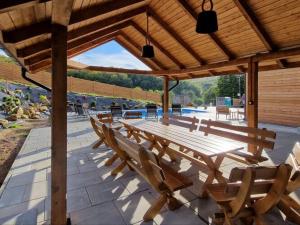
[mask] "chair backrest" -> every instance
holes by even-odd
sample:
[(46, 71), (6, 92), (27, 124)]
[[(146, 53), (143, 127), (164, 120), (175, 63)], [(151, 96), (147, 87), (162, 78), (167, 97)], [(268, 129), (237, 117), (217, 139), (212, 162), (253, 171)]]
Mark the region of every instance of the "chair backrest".
[(118, 130), (113, 130), (114, 138), (119, 149), (125, 152), (130, 159), (128, 162), (131, 167), (142, 176), (158, 191), (162, 191), (162, 185), (164, 182), (164, 176), (163, 171), (159, 164), (158, 160), (154, 153), (146, 149), (142, 146), (130, 140), (126, 137), (122, 135)]
[(181, 104), (172, 104), (172, 114), (180, 114), (181, 116), (181, 107), (182, 109)]
[(300, 167), (300, 142), (296, 142), (292, 151), (293, 155), (294, 155), (295, 159)]
[(124, 118), (125, 119), (141, 119), (142, 117), (142, 112), (140, 111), (127, 111), (126, 113), (125, 111)]
[(230, 112), (230, 110), (228, 106), (217, 106), (216, 108), (216, 112), (219, 113), (224, 113), (229, 114)]
[(273, 149), (275, 143), (276, 133), (263, 128), (264, 129), (246, 127), (242, 126), (237, 126), (224, 123), (216, 121), (208, 120), (202, 120), (200, 125), (199, 130), (204, 132), (206, 135), (211, 134), (230, 139), (246, 143), (253, 145), (257, 147), (257, 151), (261, 151), (265, 148), (269, 149)]
[[(241, 197), (245, 204), (249, 200), (247, 199), (257, 198), (257, 196), (262, 196), (258, 200), (254, 202), (252, 206), (258, 214), (262, 214), (266, 213), (274, 207), (275, 207), (280, 200), (282, 195), (285, 193), (288, 182), (292, 169), (290, 165), (286, 164), (282, 164), (278, 166), (268, 167), (257, 167), (239, 168), (235, 168), (231, 171), (228, 185), (227, 192), (231, 192), (230, 194), (237, 192), (236, 196)], [(239, 210), (238, 209), (237, 204), (240, 208), (242, 207), (238, 199), (236, 199), (229, 203), (231, 207), (237, 207), (235, 210)], [(244, 177), (249, 176), (249, 168), (251, 168), (252, 177), (251, 178), (251, 182), (249, 182), (250, 177), (246, 178)], [(238, 193), (236, 189), (238, 187), (233, 183), (240, 183), (240, 187), (244, 187), (245, 189), (239, 188)], [(251, 186), (246, 189), (244, 182), (248, 182), (246, 184)], [(245, 195), (248, 194), (248, 197)]]
[(163, 118), (160, 119), (161, 122), (168, 125), (171, 124), (178, 126), (187, 128), (191, 131), (196, 130), (198, 126), (200, 120), (195, 117), (178, 116), (174, 115), (164, 114)]
[(115, 118), (115, 117), (120, 118), (122, 118), (122, 107), (120, 106), (111, 106), (110, 108), (112, 117)]
[(287, 160), (290, 165), (291, 165), (293, 169), (293, 173), (288, 184), (287, 188), (287, 192), (290, 193), (295, 191), (299, 189), (300, 187), (300, 143), (298, 142), (296, 142), (293, 148), (292, 152), (289, 156), (288, 160)]
[(157, 116), (157, 106), (154, 104), (148, 104), (146, 105), (147, 117), (152, 116)]
[(103, 135), (102, 124), (101, 122), (97, 122), (94, 118), (90, 116), (90, 121), (93, 128), (96, 134), (100, 137), (104, 136)]
[(100, 122), (105, 123), (112, 123), (113, 121), (112, 114), (110, 113), (101, 113), (97, 115), (98, 118)]

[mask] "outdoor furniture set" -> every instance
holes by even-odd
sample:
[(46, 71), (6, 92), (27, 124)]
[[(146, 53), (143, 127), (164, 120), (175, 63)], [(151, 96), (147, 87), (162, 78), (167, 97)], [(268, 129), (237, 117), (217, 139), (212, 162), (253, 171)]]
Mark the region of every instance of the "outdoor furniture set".
[[(284, 213), (287, 220), (300, 224), (300, 206), (289, 194), (296, 191), (300, 186), (300, 143), (296, 145), (290, 157), (290, 163), (267, 167), (258, 166), (258, 163), (269, 160), (261, 154), (264, 149), (273, 149), (276, 133), (263, 129), (235, 126), (209, 120), (200, 121), (195, 118), (165, 114), (161, 121), (153, 121), (131, 118), (119, 120), (123, 127), (115, 127), (112, 123), (96, 120), (91, 117), (91, 122), (99, 138), (96, 147), (104, 143), (114, 150), (114, 155), (106, 162), (105, 166), (110, 166), (119, 158), (121, 162), (112, 170), (111, 175), (115, 176), (126, 167), (137, 172), (142, 177), (159, 193), (159, 197), (148, 210), (144, 216), (145, 221), (152, 220), (160, 211), (165, 204), (173, 211), (182, 205), (174, 196), (174, 192), (188, 187), (193, 184), (189, 177), (181, 174), (172, 167), (172, 163), (183, 158), (188, 160), (208, 175), (199, 191), (199, 197), (211, 197), (220, 207), (220, 212), (216, 212), (212, 220), (212, 224), (233, 224), (237, 221), (247, 224), (266, 224), (265, 217), (270, 211), (276, 207)], [(246, 164), (248, 166), (241, 168), (234, 168), (231, 172), (229, 178), (225, 178), (220, 168), (224, 158), (230, 158)], [(248, 151), (245, 150), (244, 146), (248, 144)], [(171, 161), (165, 159), (169, 157)]]

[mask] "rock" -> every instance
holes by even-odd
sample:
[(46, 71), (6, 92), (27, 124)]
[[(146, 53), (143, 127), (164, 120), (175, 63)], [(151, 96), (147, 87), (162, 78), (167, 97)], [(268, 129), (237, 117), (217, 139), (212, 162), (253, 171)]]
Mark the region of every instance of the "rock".
[(16, 111), (17, 118), (21, 118), (21, 117), (24, 113), (24, 111), (22, 107), (18, 107)]
[(21, 114), (21, 119), (29, 119), (29, 116), (25, 114), (23, 114), (22, 116)]
[(46, 106), (41, 106), (39, 109), (39, 111), (43, 112), (48, 111), (48, 107)]
[(17, 114), (13, 114), (9, 116), (6, 118), (8, 121), (17, 121), (18, 117), (17, 118)]
[(5, 119), (0, 119), (0, 126), (4, 127), (2, 128), (7, 128), (9, 123), (9, 121)]
[(40, 116), (39, 115), (35, 115), (30, 118), (32, 119), (40, 119)]

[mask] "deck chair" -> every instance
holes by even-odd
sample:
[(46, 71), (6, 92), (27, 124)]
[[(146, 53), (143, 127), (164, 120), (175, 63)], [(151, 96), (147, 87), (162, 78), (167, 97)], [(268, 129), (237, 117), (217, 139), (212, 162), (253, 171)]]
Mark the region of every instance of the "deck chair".
[(107, 145), (107, 143), (101, 127), (102, 124), (98, 122), (98, 125), (97, 122), (93, 117), (90, 117), (90, 121), (93, 128), (95, 132), (99, 138), (99, 140), (94, 144), (92, 148), (95, 149), (102, 145), (103, 143)]
[(264, 225), (265, 224), (264, 216), (274, 208), (280, 201), (285, 192), (292, 169), (290, 165), (282, 164), (274, 167), (257, 167), (235, 168), (231, 171), (228, 183), (226, 184), (211, 184), (207, 186), (207, 191), (211, 198), (221, 207), (221, 212), (215, 214), (215, 216), (213, 220), (214, 224), (221, 224), (232, 225), (239, 220), (244, 224), (249, 225), (254, 223), (258, 225)]
[(100, 122), (105, 123), (111, 123), (113, 122), (113, 118), (111, 113), (101, 113), (97, 115), (98, 118)]
[(293, 168), (293, 172), (288, 183), (286, 190), (285, 195), (282, 196), (281, 200), (278, 205), (278, 207), (285, 215), (287, 220), (297, 224), (300, 224), (300, 204), (294, 200), (290, 194), (294, 192), (300, 188), (300, 143), (298, 142), (297, 142), (294, 147), (291, 154), (289, 155), (288, 162), (292, 167)]
[(115, 118), (119, 119), (122, 118), (123, 115), (122, 108), (123, 107), (119, 106), (115, 105), (117, 106), (111, 106), (110, 109), (113, 120)]
[(199, 130), (204, 132), (206, 136), (207, 135), (214, 135), (228, 139), (252, 145), (255, 149), (250, 149), (247, 151), (241, 150), (226, 154), (226, 157), (230, 158), (237, 161), (248, 164), (257, 164), (264, 161), (267, 161), (269, 158), (262, 156), (262, 152), (266, 149), (273, 150), (275, 142), (276, 133), (268, 130), (264, 128), (263, 129), (232, 125), (216, 121), (208, 120), (202, 120), (200, 125)]
[(226, 116), (226, 120), (229, 116), (229, 119), (231, 119), (231, 115), (230, 110), (228, 106), (217, 106), (216, 109), (216, 120), (220, 119), (219, 118), (219, 115), (222, 114)]
[(157, 106), (154, 104), (147, 104), (146, 107), (146, 118), (156, 118), (156, 120), (158, 116), (157, 111)]
[(199, 121), (200, 120), (195, 117), (180, 116), (174, 115), (164, 114), (163, 118), (160, 119), (160, 123), (161, 122), (168, 125), (170, 124), (175, 125), (181, 127), (187, 128), (191, 131), (197, 130), (199, 122)]
[(172, 104), (171, 108), (172, 106), (172, 114), (175, 115), (180, 115), (181, 117), (181, 112), (182, 114), (181, 109), (182, 108), (181, 104)]
[(142, 119), (142, 112), (138, 111), (127, 111), (126, 113), (125, 111), (124, 118), (125, 119)]
[(159, 197), (155, 203), (149, 208), (143, 217), (145, 221), (153, 220), (153, 219), (160, 211), (165, 204), (167, 204), (170, 210), (174, 210), (178, 208), (182, 205), (178, 200), (173, 197), (173, 193), (178, 190), (191, 186), (192, 182), (186, 177), (177, 172), (173, 169), (167, 165), (159, 161), (156, 155), (152, 152), (148, 150), (141, 145), (134, 142), (130, 140), (117, 131), (113, 131), (115, 143), (119, 149), (126, 153), (127, 157), (126, 162), (129, 166), (129, 167), (135, 171), (149, 183), (152, 187), (155, 190), (159, 193)]

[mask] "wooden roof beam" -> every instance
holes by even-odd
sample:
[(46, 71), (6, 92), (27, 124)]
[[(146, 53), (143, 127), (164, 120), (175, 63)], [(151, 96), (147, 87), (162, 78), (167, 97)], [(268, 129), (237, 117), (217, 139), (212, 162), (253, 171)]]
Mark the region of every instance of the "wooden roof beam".
[[(111, 0), (103, 3), (100, 3), (97, 5), (73, 12), (70, 19), (69, 23), (70, 25), (78, 23), (107, 13), (111, 13), (113, 11), (117, 10), (136, 4), (145, 2), (145, 0), (127, 0), (117, 1)], [(46, 20), (32, 24), (9, 31), (3, 31), (3, 41), (6, 43), (17, 43), (47, 33), (51, 33), (51, 20), (47, 18)]]
[[(149, 35), (148, 34), (149, 40), (159, 51), (160, 51), (165, 55), (176, 65), (180, 68), (185, 68), (185, 67), (182, 63), (178, 61), (176, 57), (173, 56), (170, 52), (165, 49), (155, 40)], [(142, 30), (144, 29), (139, 26), (139, 25), (132, 21), (131, 20), (131, 24), (141, 35), (145, 37), (147, 35), (146, 31)]]
[[(119, 15), (115, 15), (111, 17), (93, 23), (73, 30), (68, 33), (68, 39), (69, 41), (74, 39), (79, 38), (82, 36), (88, 35), (88, 34), (116, 24), (122, 22), (140, 14), (145, 12), (146, 8), (144, 7), (140, 7), (123, 13)], [(49, 38), (45, 40), (29, 46), (17, 50), (18, 57), (20, 57), (25, 58), (35, 54), (46, 50), (51, 48), (50, 43), (51, 39)]]
[(189, 44), (184, 41), (177, 32), (168, 25), (153, 9), (149, 8), (148, 11), (151, 16), (156, 22), (158, 24), (184, 49), (197, 61), (198, 61), (200, 65), (205, 64), (206, 64), (205, 60), (203, 60), (201, 56), (189, 46)]
[[(277, 50), (277, 48), (273, 42), (271, 38), (257, 18), (255, 14), (246, 1), (242, 0), (233, 0), (236, 5), (244, 17), (255, 32), (268, 51), (272, 51)], [(277, 62), (280, 67), (285, 68), (287, 63), (285, 60), (278, 60)]]
[[(88, 42), (92, 41), (109, 34), (113, 33), (122, 29), (126, 27), (130, 26), (130, 23), (127, 21), (124, 22), (116, 25), (99, 31), (83, 37), (82, 38), (73, 40), (68, 43), (68, 49), (72, 49), (73, 48), (78, 47)], [(47, 57), (51, 56), (51, 48), (41, 53), (28, 58), (24, 60), (25, 64), (34, 64), (38, 62), (42, 59), (49, 58)]]
[[(131, 39), (128, 35), (121, 31), (120, 34), (121, 37), (123, 38), (135, 48), (140, 54), (141, 55), (135, 56), (143, 62), (143, 60), (146, 61), (148, 60), (142, 57), (141, 58), (142, 52), (141, 48), (142, 49), (135, 41)], [(157, 59), (153, 58), (151, 59), (147, 59), (150, 61), (151, 61), (160, 69), (164, 69), (164, 70), (168, 68), (166, 67), (160, 62)], [(124, 48), (125, 47), (130, 48), (130, 47), (123, 42), (123, 46), (125, 44)], [(147, 65), (146, 62), (145, 64)]]
[(63, 0), (65, 1), (57, 0), (52, 0), (52, 12), (51, 23), (53, 24), (57, 24), (68, 27), (69, 24), (73, 6), (75, 0)]
[[(228, 60), (235, 58), (235, 56), (221, 41), (217, 36), (216, 34), (212, 33), (213, 34), (208, 34), (211, 40), (220, 51), (221, 52), (226, 56)], [(188, 3), (186, 0), (177, 0), (177, 1), (185, 11), (190, 18), (195, 22), (195, 26), (196, 25), (197, 17), (198, 17), (196, 12), (194, 10)], [(239, 71), (243, 71), (245, 70), (241, 67), (237, 67), (237, 70)]]
[(32, 6), (40, 3), (44, 3), (49, 1), (51, 0), (4, 0), (0, 2), (0, 13), (2, 13), (12, 11), (18, 9), (24, 9), (24, 8)]

